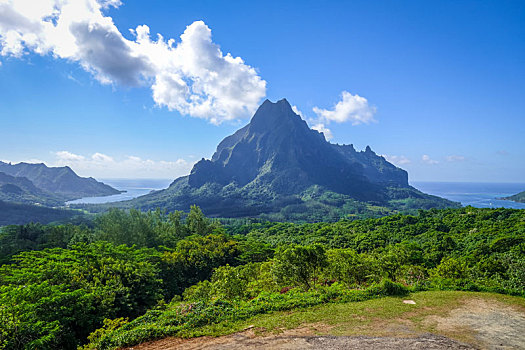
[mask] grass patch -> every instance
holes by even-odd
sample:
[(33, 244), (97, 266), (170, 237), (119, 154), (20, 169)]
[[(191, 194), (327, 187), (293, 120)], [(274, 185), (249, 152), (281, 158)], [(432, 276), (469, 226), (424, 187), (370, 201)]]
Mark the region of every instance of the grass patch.
[[(314, 335), (343, 335), (350, 336), (355, 335), (378, 336), (409, 336), (424, 333), (440, 333), (433, 325), (424, 321), (430, 316), (446, 317), (451, 311), (460, 307), (468, 300), (474, 298), (479, 298), (489, 301), (502, 303), (525, 313), (525, 299), (521, 298), (491, 293), (464, 292), (452, 291), (427, 291), (416, 293), (403, 297), (387, 297), (359, 302), (341, 303), (332, 303), (315, 306), (300, 310), (274, 312), (262, 315), (258, 315), (244, 321), (232, 322), (224, 322), (203, 327), (197, 330), (180, 334), (184, 337), (207, 336), (217, 336), (243, 331), (252, 325), (256, 334), (264, 335), (273, 334), (300, 327), (309, 327)], [(414, 300), (416, 305), (404, 304), (403, 300)], [(460, 340), (466, 340), (457, 334), (454, 338)]]

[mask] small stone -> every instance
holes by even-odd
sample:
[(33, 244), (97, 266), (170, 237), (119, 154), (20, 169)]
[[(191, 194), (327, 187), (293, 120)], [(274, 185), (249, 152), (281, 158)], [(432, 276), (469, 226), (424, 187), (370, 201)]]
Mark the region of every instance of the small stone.
[(410, 304), (415, 305), (416, 303), (415, 301), (411, 300), (403, 300), (403, 303), (406, 304)]

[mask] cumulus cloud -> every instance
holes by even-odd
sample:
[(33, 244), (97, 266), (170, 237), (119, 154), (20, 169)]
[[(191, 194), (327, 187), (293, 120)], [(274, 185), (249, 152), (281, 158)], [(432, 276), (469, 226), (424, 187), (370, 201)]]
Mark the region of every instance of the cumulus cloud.
[(446, 156), (445, 158), (447, 162), (461, 162), (466, 161), (466, 157), (459, 155), (448, 155), (450, 156)]
[(100, 153), (97, 152), (91, 156), (91, 158), (94, 162), (105, 163), (113, 163), (114, 161), (115, 160), (111, 157), (107, 155)]
[(60, 152), (56, 152), (56, 156), (61, 160), (65, 162), (69, 162), (82, 161), (86, 158), (85, 157), (80, 155), (74, 154), (70, 152), (66, 151), (58, 151)]
[(403, 155), (399, 156), (395, 155), (383, 155), (384, 158), (390, 162), (396, 165), (403, 165), (410, 164), (411, 162), (411, 160), (405, 156)]
[(133, 40), (126, 39), (115, 25), (111, 17), (104, 15), (104, 10), (122, 5), (119, 0), (0, 0), (0, 56), (20, 57), (29, 52), (56, 57), (78, 63), (103, 84), (119, 84), (127, 86), (150, 86), (155, 104), (183, 114), (206, 119), (217, 124), (223, 121), (251, 116), (266, 93), (266, 82), (260, 78), (255, 69), (245, 63), (242, 58), (223, 53), (218, 45), (213, 42), (210, 29), (203, 21), (197, 21), (188, 26), (178, 42), (174, 39), (165, 40), (159, 33), (155, 40), (151, 39), (148, 25), (142, 25), (130, 31), (134, 36)]
[(314, 107), (313, 110), (320, 118), (323, 118), (328, 121), (334, 121), (338, 123), (351, 122), (352, 125), (367, 124), (376, 121), (373, 117), (376, 111), (375, 106), (370, 106), (367, 99), (356, 94), (354, 95), (344, 90), (341, 95), (342, 99), (336, 104), (332, 110), (322, 109), (318, 107)]
[(342, 99), (336, 104), (332, 110), (321, 109), (318, 107), (314, 107), (313, 110), (317, 117), (312, 119), (308, 117), (294, 105), (292, 106), (292, 110), (308, 123), (312, 129), (322, 132), (328, 141), (332, 139), (333, 135), (331, 129), (327, 126), (332, 122), (342, 123), (351, 121), (352, 125), (367, 124), (372, 122), (376, 122), (373, 117), (376, 111), (375, 107), (369, 105), (367, 99), (358, 95), (354, 95), (344, 90), (341, 95)]
[(106, 154), (97, 152), (89, 156), (75, 154), (68, 151), (60, 151), (54, 153), (55, 159), (47, 164), (50, 166), (69, 166), (81, 176), (88, 176), (112, 178), (126, 178), (132, 175), (136, 178), (173, 178), (188, 174), (194, 163), (181, 158), (174, 161), (143, 159), (136, 156), (127, 156), (121, 159), (116, 159)]
[(426, 155), (422, 155), (422, 161), (427, 164), (432, 165), (438, 164), (440, 162), (438, 161), (433, 159), (428, 155), (424, 154)]
[(344, 90), (341, 95), (342, 99), (334, 106), (333, 110), (328, 110), (317, 107), (313, 108), (314, 113), (317, 114), (317, 118), (309, 118), (294, 105), (291, 109), (307, 122), (310, 126), (313, 129), (323, 133), (327, 141), (330, 141), (333, 137), (332, 131), (327, 127), (331, 122), (335, 122), (339, 123), (350, 122), (354, 125), (363, 124), (367, 124), (375, 121), (374, 116), (376, 109), (374, 106), (370, 106), (367, 99), (358, 95), (354, 95)]

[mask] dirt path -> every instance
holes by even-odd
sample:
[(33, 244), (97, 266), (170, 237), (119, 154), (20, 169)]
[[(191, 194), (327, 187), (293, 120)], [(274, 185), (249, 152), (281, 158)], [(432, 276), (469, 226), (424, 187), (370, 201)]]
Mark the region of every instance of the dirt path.
[(468, 298), (459, 306), (442, 315), (428, 315), (417, 322), (410, 318), (390, 320), (368, 325), (366, 334), (370, 334), (370, 327), (382, 329), (375, 334), (380, 336), (350, 336), (346, 335), (334, 336), (330, 334), (332, 326), (321, 324), (308, 324), (295, 329), (283, 330), (278, 334), (269, 334), (262, 329), (254, 328), (226, 336), (216, 337), (204, 337), (189, 339), (169, 338), (140, 345), (131, 349), (138, 350), (172, 350), (177, 349), (192, 350), (227, 349), (237, 350), (266, 349), (270, 350), (291, 349), (312, 349), (333, 350), (346, 349), (395, 350), (428, 349), (432, 350), (451, 349), (488, 349), (492, 350), (525, 349), (525, 310), (507, 305), (495, 300), (479, 298)]
[(431, 317), (426, 320), (430, 323), (435, 322), (436, 327), (439, 332), (446, 333), (452, 336), (459, 333), (467, 334), (469, 339), (469, 343), (473, 343), (483, 348), (490, 349), (525, 349), (525, 313), (520, 312), (515, 309), (501, 303), (496, 303), (482, 299), (477, 298), (469, 300), (460, 308), (451, 311), (447, 317)]
[(328, 350), (351, 349), (387, 350), (398, 349), (402, 350), (417, 349), (440, 350), (444, 349), (457, 350), (477, 349), (474, 347), (460, 343), (442, 336), (431, 334), (426, 334), (413, 338), (375, 337), (324, 336), (289, 336), (285, 334), (274, 336), (253, 337), (242, 332), (237, 334), (215, 338), (207, 337), (193, 339), (185, 341), (174, 338), (169, 338), (135, 347), (132, 349), (143, 350), (173, 350), (177, 349), (192, 350), (251, 350), (255, 349), (276, 350), (287, 350), (318, 349)]

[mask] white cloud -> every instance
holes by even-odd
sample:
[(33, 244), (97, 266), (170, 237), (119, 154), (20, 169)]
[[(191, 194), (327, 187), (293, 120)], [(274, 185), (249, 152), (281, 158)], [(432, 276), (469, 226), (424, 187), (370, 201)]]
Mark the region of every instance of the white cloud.
[(395, 155), (383, 155), (384, 158), (395, 165), (403, 165), (410, 164), (411, 162), (411, 160), (407, 158), (407, 157), (403, 155), (399, 156)]
[(331, 140), (333, 137), (333, 135), (330, 129), (329, 129), (322, 123), (318, 123), (311, 127), (311, 129), (316, 130), (323, 133), (327, 141)]
[(57, 158), (64, 162), (75, 161), (83, 161), (85, 158), (83, 156), (71, 153), (72, 152), (64, 151), (57, 151), (56, 154)]
[(466, 157), (459, 155), (448, 155), (450, 156), (446, 156), (445, 158), (447, 162), (461, 162), (466, 161)]
[(426, 154), (422, 156), (422, 161), (427, 164), (432, 165), (438, 164), (440, 162), (436, 160), (430, 158), (430, 156), (426, 155)]
[(110, 163), (114, 162), (114, 159), (111, 157), (107, 155), (100, 153), (97, 152), (91, 156), (91, 159), (95, 162), (106, 163)]
[(334, 121), (339, 123), (346, 122), (350, 122), (354, 125), (363, 124), (367, 124), (375, 121), (373, 117), (376, 111), (375, 106), (370, 106), (367, 99), (356, 94), (354, 95), (346, 91), (342, 91), (342, 100), (337, 103), (332, 110), (328, 110), (315, 107), (312, 110), (321, 118), (323, 118), (328, 121)]
[(293, 105), (292, 108), (293, 112), (300, 116), (303, 119), (305, 119), (305, 117), (301, 111), (300, 111), (296, 105)]
[(350, 122), (354, 125), (375, 122), (373, 116), (376, 112), (376, 108), (369, 105), (367, 99), (358, 95), (353, 95), (346, 91), (343, 91), (341, 95), (343, 99), (337, 103), (332, 110), (327, 110), (314, 107), (313, 111), (317, 114), (317, 118), (308, 118), (303, 112), (299, 110), (297, 106), (293, 105), (291, 109), (310, 125), (312, 129), (316, 130), (323, 133), (328, 141), (333, 138), (332, 130), (327, 127), (332, 122), (342, 123), (345, 122)]
[(121, 6), (120, 0), (0, 0), (0, 55), (5, 56), (21, 57), (28, 52), (44, 55), (50, 54), (55, 57), (77, 62), (103, 84), (119, 84), (129, 86), (147, 85), (151, 87), (153, 98), (157, 105), (188, 115), (206, 119), (217, 124), (223, 121), (251, 116), (266, 93), (266, 82), (259, 77), (255, 69), (245, 64), (243, 60), (228, 53), (224, 55), (219, 46), (211, 40), (211, 31), (203, 21), (197, 21), (188, 26), (177, 43), (174, 39), (165, 40), (159, 33), (155, 41), (151, 40), (148, 26), (142, 25), (131, 31), (135, 36), (134, 40), (125, 39), (111, 18), (102, 12), (109, 7)]
[(116, 159), (108, 155), (101, 153), (95, 153), (90, 156), (85, 156), (76, 154), (66, 151), (55, 152), (55, 160), (47, 163), (50, 166), (69, 166), (81, 176), (91, 176), (101, 178), (175, 178), (189, 173), (195, 161), (188, 161), (184, 159), (178, 159), (174, 161), (143, 159), (136, 156), (127, 156), (121, 159)]

